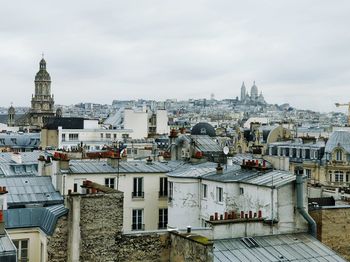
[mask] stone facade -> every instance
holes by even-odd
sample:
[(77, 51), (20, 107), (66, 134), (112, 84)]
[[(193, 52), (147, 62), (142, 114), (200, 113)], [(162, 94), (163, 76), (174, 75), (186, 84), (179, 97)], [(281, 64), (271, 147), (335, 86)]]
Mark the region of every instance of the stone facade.
[(209, 262), (213, 261), (213, 243), (206, 238), (198, 235), (192, 234), (180, 234), (172, 231), (171, 236), (170, 262)]
[(348, 260), (350, 260), (350, 226), (349, 228), (350, 220), (350, 207), (341, 207), (337, 208), (334, 207), (330, 208), (323, 208), (315, 210), (309, 212), (317, 224), (317, 238), (323, 243), (335, 251)]
[(121, 235), (117, 236), (116, 243), (117, 251), (115, 257), (116, 261), (134, 261), (165, 262), (169, 261), (170, 249), (170, 238), (169, 233), (165, 231), (166, 232), (160, 233), (129, 234)]
[(116, 254), (118, 250), (118, 246), (116, 244), (117, 237), (121, 235), (123, 222), (123, 197), (122, 193), (115, 193), (111, 194), (92, 194), (82, 195), (80, 199), (80, 257), (79, 261), (92, 262), (105, 261), (115, 261)]
[(47, 245), (48, 261), (53, 262), (66, 262), (67, 260), (67, 253), (68, 231), (68, 216), (62, 216), (57, 222), (56, 227), (52, 236), (48, 236), (47, 239)]

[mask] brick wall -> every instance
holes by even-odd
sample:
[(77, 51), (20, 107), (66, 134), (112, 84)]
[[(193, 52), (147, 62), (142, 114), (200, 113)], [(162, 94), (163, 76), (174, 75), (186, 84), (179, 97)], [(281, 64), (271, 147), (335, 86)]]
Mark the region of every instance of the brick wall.
[(68, 216), (64, 216), (60, 218), (59, 218), (57, 222), (56, 227), (52, 235), (47, 237), (47, 247), (48, 261), (53, 262), (66, 262), (68, 258), (67, 257), (67, 253), (68, 231)]
[(350, 207), (346, 208), (338, 207), (340, 208), (325, 208), (314, 210), (309, 212), (316, 222), (318, 230), (318, 239), (323, 243), (329, 247), (348, 260), (350, 260), (350, 226), (349, 228), (350, 220)]

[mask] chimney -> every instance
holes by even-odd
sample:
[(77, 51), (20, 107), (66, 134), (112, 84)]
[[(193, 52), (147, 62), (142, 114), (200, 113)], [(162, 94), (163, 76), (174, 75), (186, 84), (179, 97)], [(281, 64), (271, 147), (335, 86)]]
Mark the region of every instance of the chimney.
[(220, 164), (219, 162), (216, 168), (216, 173), (218, 174), (222, 174), (223, 172), (223, 168)]
[(0, 187), (0, 236), (5, 235), (5, 229), (4, 214), (4, 210), (7, 210), (7, 198), (6, 194), (9, 192), (6, 189), (6, 187)]
[(148, 165), (152, 165), (152, 160), (150, 156), (149, 156), (147, 160), (146, 161), (147, 166)]
[(41, 176), (43, 175), (43, 170), (45, 166), (45, 162), (46, 160), (44, 156), (42, 155), (40, 155), (38, 159), (38, 175)]
[(67, 154), (61, 154), (61, 158), (59, 162), (60, 164), (60, 169), (67, 170), (69, 169), (69, 162), (70, 160)]

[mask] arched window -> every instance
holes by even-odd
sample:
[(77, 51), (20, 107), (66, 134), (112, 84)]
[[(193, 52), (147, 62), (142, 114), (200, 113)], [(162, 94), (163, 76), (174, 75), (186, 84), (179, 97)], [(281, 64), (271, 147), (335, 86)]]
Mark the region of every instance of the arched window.
[(335, 151), (335, 160), (338, 161), (342, 161), (343, 159), (343, 154), (342, 150), (339, 149)]

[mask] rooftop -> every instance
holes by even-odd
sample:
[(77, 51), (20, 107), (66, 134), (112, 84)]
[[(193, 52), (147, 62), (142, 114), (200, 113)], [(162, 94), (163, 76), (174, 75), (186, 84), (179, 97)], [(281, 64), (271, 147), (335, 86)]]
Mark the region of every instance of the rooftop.
[(53, 186), (50, 177), (38, 176), (29, 176), (25, 177), (10, 177), (0, 178), (0, 185), (6, 187), (8, 192), (7, 197), (7, 202), (9, 207), (13, 207), (26, 205), (31, 204), (37, 204), (50, 205), (59, 204), (63, 203), (63, 199), (59, 192), (56, 191)]
[(69, 211), (67, 210), (62, 203), (61, 205), (57, 205), (48, 207), (24, 208), (9, 209), (4, 212), (5, 218), (5, 225), (6, 229), (19, 228), (38, 227), (47, 234), (51, 235), (55, 229), (58, 218), (64, 215)]
[(273, 261), (278, 261), (282, 262), (287, 261), (315, 261), (347, 261), (331, 250), (316, 239), (305, 233), (299, 233), (297, 234), (291, 234), (279, 235), (265, 236), (250, 238), (241, 238), (217, 240), (214, 241), (214, 261), (217, 262), (242, 261), (254, 261), (258, 262), (262, 261), (266, 262)]
[[(167, 173), (173, 169), (173, 165), (166, 162), (165, 163), (157, 162), (153, 162), (149, 164), (143, 161), (124, 161), (120, 160), (118, 169), (118, 164), (114, 167), (107, 163), (107, 160), (70, 160), (69, 166), (69, 170), (63, 171), (69, 174), (82, 174), (82, 173), (86, 174), (107, 173), (117, 173), (119, 168), (119, 173)], [(180, 165), (180, 163), (177, 164)]]

